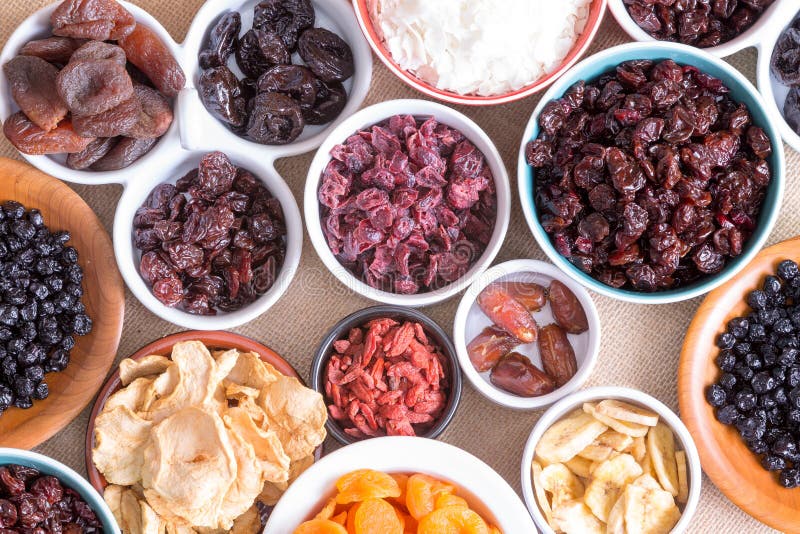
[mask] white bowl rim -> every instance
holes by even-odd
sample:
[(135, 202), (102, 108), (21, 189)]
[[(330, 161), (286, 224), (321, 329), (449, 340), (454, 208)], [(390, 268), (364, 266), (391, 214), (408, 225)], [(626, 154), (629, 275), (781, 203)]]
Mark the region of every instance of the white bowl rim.
[[(773, 182), (769, 185), (776, 187), (776, 196), (779, 200), (774, 210), (759, 222), (765, 227), (760, 239), (748, 242), (750, 249), (736, 258), (740, 263), (739, 270), (731, 270), (723, 275), (713, 275), (705, 283), (690, 289), (684, 289), (679, 293), (641, 293), (618, 290), (602, 283), (589, 276), (579, 278), (574, 272), (576, 268), (555, 250), (532, 210), (532, 203), (528, 201), (527, 166), (525, 159), (525, 147), (531, 137), (541, 111), (549, 101), (561, 97), (569, 85), (562, 76), (543, 95), (532, 113), (523, 133), (517, 159), (517, 184), (518, 196), (526, 222), (537, 243), (550, 260), (568, 276), (597, 293), (617, 300), (641, 304), (664, 304), (688, 300), (705, 294), (729, 280), (748, 264), (762, 248), (773, 228), (780, 213), (780, 202), (784, 198), (786, 165), (782, 142), (772, 147), (778, 162), (778, 173), (773, 169)], [(587, 57), (570, 70), (576, 70), (616, 55), (631, 55), (644, 50), (662, 50), (666, 53), (672, 51), (699, 56), (723, 70), (765, 110), (763, 97), (743, 74), (725, 61), (700, 49), (677, 43), (651, 40), (647, 42), (629, 42), (609, 48)], [(780, 179), (775, 179), (776, 173)]]
[(632, 388), (612, 386), (600, 386), (586, 389), (565, 397), (548, 409), (534, 425), (523, 452), (521, 463), (521, 482), (524, 499), (530, 513), (541, 532), (548, 534), (554, 534), (540, 510), (532, 487), (531, 472), (531, 465), (539, 439), (549, 427), (564, 416), (567, 412), (588, 401), (611, 398), (629, 401), (654, 410), (673, 432), (686, 453), (689, 478), (689, 495), (680, 519), (671, 532), (675, 534), (679, 534), (686, 531), (699, 503), (702, 480), (702, 475), (699, 454), (690, 433), (676, 413), (663, 403), (651, 395)]
[[(363, 296), (382, 303), (404, 306), (425, 306), (449, 299), (465, 288), (492, 263), (503, 243), (510, 219), (511, 194), (508, 175), (504, 162), (492, 140), (479, 125), (462, 113), (443, 104), (427, 100), (411, 99), (395, 99), (378, 103), (362, 109), (338, 125), (320, 146), (309, 167), (304, 194), (304, 209), (307, 231), (315, 251), (331, 273), (348, 288)], [(494, 175), (497, 203), (497, 214), (491, 240), (480, 257), (461, 278), (448, 285), (433, 291), (409, 295), (398, 294), (375, 289), (358, 279), (349, 271), (341, 265), (330, 250), (321, 228), (317, 193), (322, 172), (331, 158), (329, 152), (331, 148), (362, 128), (373, 125), (398, 113), (419, 116), (432, 116), (442, 123), (455, 128), (450, 121), (454, 119), (467, 127), (460, 131), (482, 151)]]
[[(777, 31), (765, 33), (764, 38), (755, 45), (758, 51), (756, 78), (757, 87), (763, 97), (766, 113), (776, 125), (784, 141), (796, 151), (800, 152), (800, 135), (789, 126), (777, 104), (772, 86), (771, 60), (777, 41), (784, 32), (795, 16), (800, 15), (800, 6), (789, 3), (775, 2), (787, 8), (781, 10), (781, 17), (775, 17), (780, 22), (774, 26)], [(785, 24), (782, 23), (788, 20)]]
[[(112, 534), (120, 534), (121, 532), (112, 512), (103, 498), (87, 480), (72, 469), (61, 462), (37, 452), (13, 448), (2, 447), (0, 451), (0, 457), (6, 456), (21, 463), (38, 464), (45, 465), (63, 484), (80, 493), (85, 500), (91, 500), (89, 505), (103, 523), (111, 522)], [(98, 512), (98, 507), (108, 521), (104, 521)], [(92, 499), (86, 499), (85, 495), (91, 495)]]
[[(309, 499), (304, 488), (317, 478), (321, 478), (320, 472), (325, 473), (326, 487), (331, 491), (337, 478), (356, 469), (369, 468), (387, 472), (419, 472), (450, 480), (474, 496), (483, 506), (491, 511), (500, 528), (506, 532), (535, 532), (534, 524), (522, 501), (506, 480), (481, 459), (462, 449), (444, 442), (426, 438), (402, 436), (389, 436), (369, 439), (348, 445), (326, 455), (310, 467), (291, 484), (273, 510), (264, 530), (264, 534), (284, 534), (275, 528), (284, 528), (289, 517), (296, 517), (299, 523), (312, 511), (307, 509), (301, 510), (295, 506), (300, 502), (306, 503)], [(371, 461), (370, 456), (378, 454), (374, 451), (384, 451), (380, 462)], [(287, 516), (282, 525), (274, 526), (282, 516)], [(510, 526), (524, 528), (513, 531)]]
[[(287, 290), (297, 271), (301, 257), (303, 236), (302, 219), (294, 196), (286, 183), (280, 176), (269, 161), (265, 162), (251, 151), (245, 153), (236, 148), (225, 152), (234, 164), (248, 170), (265, 185), (272, 195), (279, 200), (283, 211), (286, 228), (286, 252), (283, 264), (272, 287), (250, 304), (232, 312), (221, 312), (213, 316), (194, 315), (176, 308), (170, 308), (158, 301), (142, 278), (135, 260), (137, 252), (132, 242), (133, 220), (136, 209), (143, 204), (150, 192), (159, 184), (174, 182), (178, 177), (173, 170), (161, 171), (126, 188), (119, 201), (113, 223), (113, 244), (117, 265), (128, 287), (140, 303), (157, 316), (174, 324), (193, 330), (225, 330), (247, 323), (267, 311)], [(192, 160), (199, 160), (207, 151), (182, 151), (181, 157), (173, 157), (174, 167), (178, 167)]]
[[(590, 377), (598, 358), (601, 336), (601, 325), (599, 315), (593, 300), (586, 289), (553, 265), (539, 260), (525, 259), (516, 259), (493, 266), (477, 278), (463, 295), (456, 312), (453, 325), (453, 341), (462, 371), (474, 388), (485, 397), (497, 404), (510, 408), (522, 410), (540, 409), (550, 405), (578, 389)], [(589, 324), (587, 350), (586, 358), (573, 377), (564, 385), (545, 395), (527, 398), (515, 395), (501, 390), (490, 383), (479, 374), (472, 364), (468, 354), (465, 326), (468, 314), (479, 293), (492, 282), (507, 275), (520, 272), (539, 273), (561, 281), (573, 292), (580, 302), (586, 314)]]
[[(704, 48), (691, 47), (709, 53), (719, 58), (724, 58), (751, 46), (756, 46), (761, 42), (764, 35), (768, 33), (773, 23), (773, 19), (779, 19), (779, 12), (782, 10), (777, 7), (782, 2), (776, 1), (764, 11), (755, 23), (743, 33), (732, 39), (717, 46)], [(634, 22), (622, 0), (608, 0), (608, 6), (612, 14), (618, 23), (633, 40), (640, 42), (668, 42), (656, 40)]]

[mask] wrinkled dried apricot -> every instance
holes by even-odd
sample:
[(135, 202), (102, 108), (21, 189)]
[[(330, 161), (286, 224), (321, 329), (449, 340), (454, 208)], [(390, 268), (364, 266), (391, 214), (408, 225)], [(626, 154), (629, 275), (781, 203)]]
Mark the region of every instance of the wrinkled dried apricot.
[(7, 118), (3, 126), (3, 133), (12, 144), (21, 152), (32, 155), (81, 152), (95, 139), (90, 137), (82, 137), (75, 132), (69, 119), (65, 119), (55, 128), (49, 131), (44, 131), (27, 118), (24, 113), (19, 112)]
[(141, 109), (139, 101), (135, 98), (130, 98), (111, 109), (101, 113), (85, 116), (73, 116), (73, 126), (77, 134), (88, 137), (114, 137), (126, 134), (137, 122)]
[(456, 489), (451, 485), (443, 482), (423, 474), (415, 474), (409, 477), (406, 488), (406, 506), (411, 516), (418, 520), (430, 513), (435, 509), (435, 500), (440, 494), (447, 493), (453, 493)]
[(42, 129), (48, 131), (56, 127), (61, 120), (65, 118), (68, 110), (56, 93), (56, 79), (58, 75), (57, 68), (43, 59), (32, 56), (17, 56), (6, 63), (3, 67), (14, 100), (30, 120)]
[(345, 526), (345, 525), (348, 515), (346, 511), (345, 511), (331, 517), (330, 520), (331, 521), (335, 522), (343, 526)]
[(20, 49), (19, 54), (27, 56), (35, 56), (43, 59), (51, 63), (61, 64), (62, 65), (68, 63), (72, 54), (86, 42), (84, 39), (75, 39), (68, 37), (53, 36), (48, 38), (31, 41), (27, 43)]
[(70, 58), (70, 61), (89, 60), (103, 59), (114, 60), (124, 67), (127, 62), (126, 54), (122, 48), (116, 45), (99, 41), (89, 41), (74, 52)]
[(336, 484), (339, 493), (336, 497), (336, 502), (342, 504), (353, 502), (363, 501), (368, 499), (397, 497), (402, 493), (397, 483), (390, 475), (377, 471), (364, 469), (351, 472), (341, 477)]
[(78, 38), (86, 38), (100, 41), (113, 40), (119, 40), (131, 31), (136, 23), (132, 15), (115, 0), (65, 0), (52, 12), (50, 20), (55, 35)]
[(303, 523), (294, 531), (294, 534), (348, 534), (347, 530), (341, 525), (330, 520), (314, 519)]
[(362, 502), (355, 513), (354, 524), (356, 534), (403, 534), (403, 525), (393, 506), (383, 499), (368, 499)]
[(134, 89), (135, 98), (139, 104), (139, 111), (135, 122), (127, 131), (126, 135), (135, 138), (157, 138), (165, 134), (173, 122), (173, 112), (169, 103), (162, 95), (155, 90), (145, 85), (135, 84)]
[(97, 138), (89, 144), (86, 148), (79, 152), (68, 154), (66, 161), (67, 168), (78, 170), (82, 170), (87, 168), (104, 157), (118, 142), (118, 138)]
[(174, 97), (185, 85), (186, 80), (184, 72), (166, 45), (153, 30), (142, 24), (137, 24), (133, 31), (122, 39), (119, 40), (119, 44), (125, 52), (129, 61), (144, 73), (161, 93), (168, 97)]
[(421, 534), (489, 534), (489, 530), (487, 525), (480, 515), (470, 509), (457, 506), (452, 506), (436, 510), (422, 518), (419, 522), (417, 533)]
[(124, 67), (114, 60), (81, 60), (71, 62), (63, 69), (59, 73), (56, 79), (56, 84), (59, 95), (71, 112), (75, 115), (94, 115), (112, 109), (133, 96), (133, 85), (130, 77)]
[(123, 137), (106, 155), (91, 166), (91, 170), (104, 171), (118, 170), (129, 166), (147, 153), (156, 143), (159, 140), (155, 138), (141, 139)]

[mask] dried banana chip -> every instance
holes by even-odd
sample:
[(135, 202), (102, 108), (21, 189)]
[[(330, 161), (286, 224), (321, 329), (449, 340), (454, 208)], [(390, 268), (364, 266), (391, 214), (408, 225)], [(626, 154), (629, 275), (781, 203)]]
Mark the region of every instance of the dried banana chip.
[(590, 478), (591, 472), (590, 473), (591, 466), (593, 462), (591, 460), (584, 458), (580, 456), (577, 456), (564, 463), (573, 473), (582, 478), (586, 479)]
[(679, 450), (675, 452), (675, 456), (678, 478), (678, 493), (676, 497), (677, 501), (681, 503), (686, 503), (688, 499), (688, 494), (689, 490), (688, 485), (688, 478), (686, 454), (685, 451)]
[(646, 435), (650, 427), (640, 424), (621, 421), (597, 412), (595, 404), (590, 403), (584, 403), (583, 408), (587, 413), (591, 415), (600, 422), (618, 432), (634, 437), (640, 437)]
[(630, 448), (634, 442), (634, 438), (628, 435), (609, 429), (598, 437), (595, 443), (598, 445), (609, 447), (618, 452), (623, 452)]
[(598, 403), (596, 407), (597, 412), (617, 420), (648, 426), (655, 426), (659, 420), (659, 416), (655, 413), (632, 404), (618, 400), (608, 399)]
[(551, 494), (551, 508), (555, 509), (563, 503), (572, 500), (581, 498), (584, 493), (584, 484), (563, 464), (551, 464), (543, 469), (539, 478), (543, 488)]
[(679, 520), (681, 514), (674, 501), (673, 497), (670, 493), (660, 489), (651, 489), (633, 485), (629, 485), (625, 491), (625, 526), (628, 534), (668, 534)]
[(591, 480), (584, 494), (584, 501), (594, 515), (604, 522), (608, 520), (610, 511), (626, 486), (642, 474), (642, 469), (632, 456), (627, 454), (622, 454), (614, 458), (605, 461), (596, 467), (591, 476)]
[(606, 527), (606, 534), (626, 534), (625, 521), (625, 499), (624, 494), (619, 496), (609, 512)]
[(573, 500), (562, 503), (553, 509), (553, 519), (558, 528), (567, 534), (605, 534), (605, 528), (602, 522), (594, 516), (588, 507), (581, 500)]
[(586, 413), (577, 412), (556, 422), (544, 432), (536, 447), (536, 455), (548, 463), (558, 463), (568, 461), (588, 446), (601, 434), (607, 430), (607, 426)]
[(531, 466), (531, 471), (532, 483), (535, 495), (540, 508), (548, 523), (555, 529), (552, 515), (552, 510), (544, 488), (541, 482), (542, 467), (538, 462), (534, 460)]
[(600, 445), (595, 442), (584, 448), (577, 456), (592, 461), (603, 461), (609, 458), (613, 450), (611, 447)]
[(657, 426), (651, 427), (647, 435), (647, 445), (649, 457), (659, 482), (663, 488), (674, 496), (678, 495), (679, 484), (676, 460), (675, 455), (675, 448), (674, 435), (671, 429), (661, 422)]

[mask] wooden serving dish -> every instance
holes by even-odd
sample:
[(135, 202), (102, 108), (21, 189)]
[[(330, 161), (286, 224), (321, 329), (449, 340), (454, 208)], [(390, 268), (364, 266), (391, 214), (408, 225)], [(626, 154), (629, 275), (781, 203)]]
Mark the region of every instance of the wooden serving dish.
[(11, 408), (0, 415), (0, 446), (27, 449), (34, 447), (57, 433), (76, 417), (91, 400), (101, 385), (115, 358), (121, 334), (124, 312), (124, 286), (115, 262), (111, 239), (90, 207), (71, 189), (63, 183), (21, 162), (0, 157), (0, 201), (14, 200), (23, 204), (28, 209), (36, 208), (41, 211), (47, 226), (51, 231), (66, 230), (71, 234), (70, 244), (79, 251), (79, 263), (83, 270), (84, 304), (93, 324), (91, 334), (77, 338), (68, 367), (60, 373), (48, 373), (45, 378), (51, 392), (47, 399), (34, 402), (33, 407), (26, 410)]
[(742, 271), (725, 284), (709, 293), (696, 313), (689, 327), (683, 344), (678, 373), (678, 393), (681, 416), (696, 442), (703, 469), (718, 488), (732, 501), (751, 516), (776, 529), (786, 532), (800, 532), (800, 489), (784, 489), (777, 481), (775, 474), (768, 472), (761, 467), (758, 457), (749, 450), (734, 427), (723, 425), (716, 420), (713, 409), (705, 399), (705, 389), (715, 381), (720, 372), (714, 361), (719, 351), (715, 344), (717, 336), (724, 331), (728, 320), (750, 312), (745, 300), (749, 291), (760, 287), (765, 275), (774, 274), (779, 262), (785, 259), (800, 260), (800, 236), (763, 249)]
[[(270, 348), (247, 337), (229, 332), (219, 331), (185, 331), (166, 336), (146, 345), (133, 354), (129, 358), (136, 360), (149, 355), (171, 355), (172, 347), (177, 343), (185, 341), (199, 340), (211, 349), (237, 349), (243, 352), (253, 352), (259, 355), (262, 360), (269, 363), (277, 370), (284, 375), (296, 378), (305, 384), (304, 380), (288, 362)], [(116, 369), (103, 386), (98, 395), (89, 418), (85, 442), (85, 459), (88, 478), (93, 487), (102, 495), (107, 484), (103, 476), (96, 468), (92, 460), (92, 451), (95, 445), (94, 432), (96, 418), (110, 396), (121, 388), (121, 383), (118, 369)], [(315, 461), (320, 459), (322, 452), (322, 444), (315, 451)]]

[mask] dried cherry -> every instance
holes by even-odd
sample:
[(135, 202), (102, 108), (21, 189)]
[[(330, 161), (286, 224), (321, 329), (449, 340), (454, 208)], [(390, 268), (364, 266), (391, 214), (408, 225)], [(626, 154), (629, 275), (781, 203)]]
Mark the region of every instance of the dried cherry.
[(85, 38), (99, 41), (120, 40), (133, 30), (136, 22), (131, 14), (115, 0), (64, 0), (51, 14), (50, 21), (55, 35), (77, 38)]
[(39, 57), (51, 63), (59, 65), (63, 65), (69, 62), (71, 55), (86, 42), (84, 39), (75, 39), (68, 37), (53, 36), (53, 37), (30, 41), (21, 48), (19, 54), (22, 55)]
[(3, 125), (3, 131), (8, 140), (22, 153), (36, 155), (81, 152), (95, 139), (90, 137), (83, 137), (76, 133), (69, 119), (62, 120), (56, 128), (49, 131), (44, 131), (28, 119), (21, 111), (7, 118)]
[(223, 65), (206, 70), (202, 72), (198, 81), (198, 88), (201, 99), (207, 110), (216, 118), (236, 128), (242, 127), (247, 119), (247, 101), (243, 94), (241, 84), (232, 71)]
[(139, 22), (131, 32), (119, 40), (119, 45), (126, 53), (128, 61), (140, 69), (163, 95), (170, 98), (177, 96), (178, 92), (185, 86), (186, 78), (182, 69), (171, 53), (168, 47), (154, 31)]
[(241, 15), (237, 12), (228, 12), (221, 16), (215, 25), (210, 29), (208, 41), (206, 45), (199, 55), (199, 61), (201, 68), (206, 69), (214, 67), (218, 67), (226, 65), (227, 60), (237, 47), (241, 28)]
[(109, 171), (118, 170), (129, 166), (150, 151), (159, 139), (151, 138), (139, 139), (127, 137), (122, 137), (107, 154), (91, 165), (91, 169), (97, 171)]
[(311, 0), (264, 0), (257, 4), (255, 8), (253, 24), (254, 28), (277, 34), (282, 40), (288, 50), (293, 51), (297, 44), (298, 37), (302, 31), (313, 26), (315, 19), (315, 12)]
[(9, 86), (13, 98), (28, 118), (43, 130), (48, 131), (56, 127), (60, 121), (66, 117), (68, 110), (56, 92), (56, 79), (58, 75), (58, 69), (43, 59), (33, 56), (17, 56), (6, 63), (3, 67)]
[(315, 75), (325, 82), (343, 81), (352, 76), (354, 72), (354, 60), (352, 51), (347, 43), (336, 34), (323, 28), (311, 28), (301, 33), (298, 45), (298, 50), (301, 57)]
[(277, 93), (260, 93), (253, 101), (253, 108), (247, 124), (247, 133), (250, 138), (257, 142), (264, 144), (284, 144), (292, 142), (302, 133), (305, 123), (300, 105), (290, 97)]
[(133, 96), (133, 85), (130, 77), (124, 67), (114, 60), (81, 60), (71, 62), (59, 72), (56, 81), (58, 94), (72, 113), (76, 115), (93, 115), (107, 111), (117, 106)]

